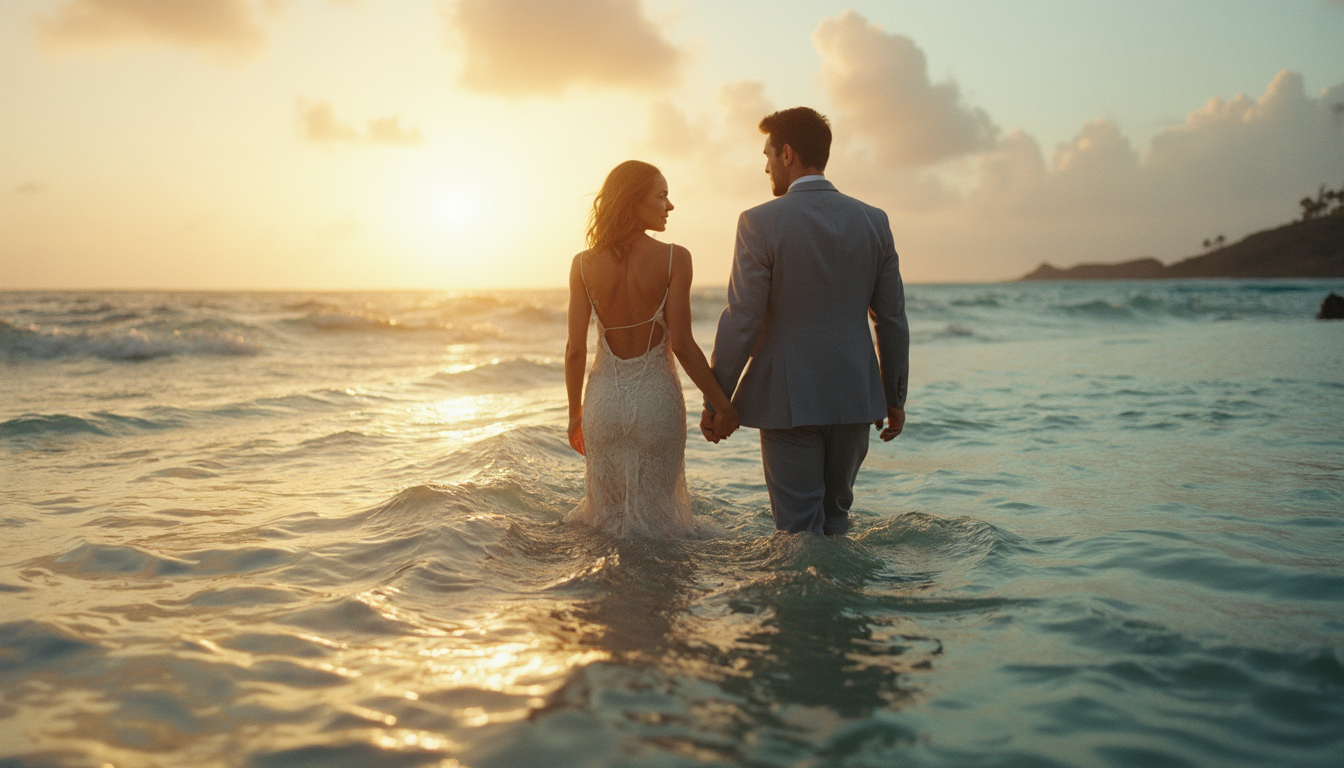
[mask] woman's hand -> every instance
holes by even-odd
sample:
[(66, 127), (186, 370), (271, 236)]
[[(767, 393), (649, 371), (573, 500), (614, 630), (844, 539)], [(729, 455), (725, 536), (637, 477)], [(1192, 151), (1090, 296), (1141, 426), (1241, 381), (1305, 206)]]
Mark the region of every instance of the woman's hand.
[(736, 409), (731, 406), (715, 412), (712, 418), (712, 431), (721, 439), (726, 439), (739, 428), (740, 424)]
[(569, 422), (568, 431), (569, 444), (574, 450), (582, 455), (585, 455), (585, 448), (584, 437), (582, 427), (582, 415), (571, 417)]
[(709, 442), (717, 444), (719, 442), (719, 438), (715, 433), (713, 429), (713, 413), (710, 409), (706, 408), (702, 410), (702, 416), (699, 426), (703, 436)]

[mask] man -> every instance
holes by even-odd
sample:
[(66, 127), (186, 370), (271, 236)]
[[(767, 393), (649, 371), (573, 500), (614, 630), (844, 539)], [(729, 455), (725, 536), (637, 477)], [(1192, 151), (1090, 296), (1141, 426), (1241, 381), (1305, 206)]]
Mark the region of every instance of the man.
[[(875, 424), (885, 442), (902, 432), (907, 388), (909, 336), (902, 285), (889, 222), (883, 211), (840, 193), (824, 176), (832, 137), (828, 120), (811, 108), (799, 107), (767, 115), (759, 124), (765, 140), (766, 167), (776, 199), (740, 214), (727, 305), (719, 322), (710, 366), (724, 389), (731, 394), (742, 425), (759, 428), (764, 472), (776, 526), (781, 531), (838, 534), (846, 533), (855, 477), (868, 449), (868, 424)], [(712, 411), (707, 405), (700, 426), (708, 441), (724, 438), (714, 431)], [(867, 323), (870, 315), (877, 333), (876, 355)]]

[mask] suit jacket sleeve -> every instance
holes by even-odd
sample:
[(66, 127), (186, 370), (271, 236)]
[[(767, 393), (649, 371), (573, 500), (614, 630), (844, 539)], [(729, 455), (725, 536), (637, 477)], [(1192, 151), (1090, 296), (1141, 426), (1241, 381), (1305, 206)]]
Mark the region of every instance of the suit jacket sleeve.
[(870, 315), (875, 327), (879, 362), (885, 398), (888, 406), (904, 407), (907, 393), (909, 366), (909, 329), (906, 314), (902, 279), (899, 272), (899, 265), (888, 219), (883, 212), (880, 226), (884, 235), (883, 250), (879, 263), (879, 270), (870, 305)]
[(744, 211), (738, 222), (733, 264), (728, 291), (728, 303), (720, 317), (711, 358), (711, 367), (724, 392), (732, 397), (764, 324), (771, 284), (773, 257), (759, 229)]

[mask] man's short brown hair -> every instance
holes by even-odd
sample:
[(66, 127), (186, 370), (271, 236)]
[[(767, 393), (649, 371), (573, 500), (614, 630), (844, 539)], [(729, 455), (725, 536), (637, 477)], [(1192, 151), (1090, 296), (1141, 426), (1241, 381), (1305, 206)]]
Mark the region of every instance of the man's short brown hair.
[(775, 112), (760, 120), (759, 128), (762, 133), (769, 135), (771, 144), (777, 153), (787, 144), (797, 153), (803, 166), (823, 170), (828, 162), (832, 135), (828, 119), (813, 109), (806, 107), (797, 107)]

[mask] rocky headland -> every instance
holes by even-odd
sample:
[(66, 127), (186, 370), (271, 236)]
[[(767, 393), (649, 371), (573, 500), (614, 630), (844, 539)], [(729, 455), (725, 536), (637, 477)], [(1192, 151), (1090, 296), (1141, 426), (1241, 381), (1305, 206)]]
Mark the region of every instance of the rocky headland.
[(1113, 264), (1086, 263), (1067, 268), (1058, 268), (1046, 263), (1019, 279), (1028, 281), (1051, 280), (1128, 280), (1194, 278), (1321, 278), (1344, 277), (1344, 215), (1325, 215), (1254, 233), (1235, 243), (1166, 266), (1155, 258), (1145, 258)]

